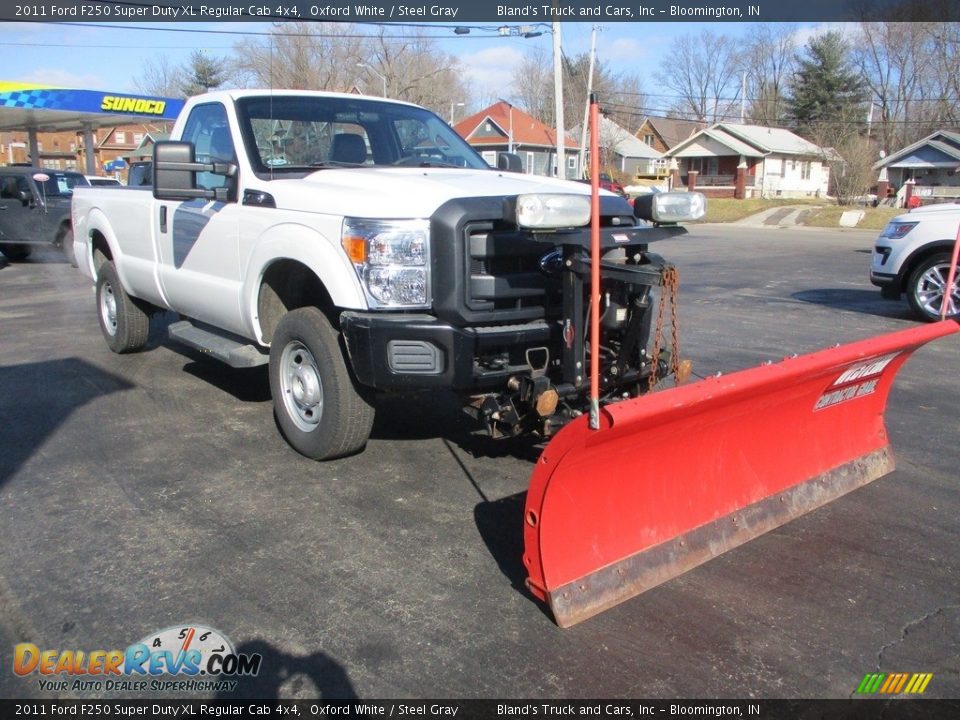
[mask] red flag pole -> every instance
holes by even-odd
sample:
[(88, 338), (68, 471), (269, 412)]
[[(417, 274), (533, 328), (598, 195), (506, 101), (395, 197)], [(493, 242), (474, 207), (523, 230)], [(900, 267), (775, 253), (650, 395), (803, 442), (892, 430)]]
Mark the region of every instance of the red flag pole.
[[(941, 309), (941, 320), (945, 320), (947, 316), (951, 297), (958, 264), (958, 257), (960, 257), (960, 225), (958, 225), (958, 231), (953, 249), (951, 263), (945, 288)], [(960, 312), (960, 307), (955, 307), (955, 311)]]
[(590, 407), (589, 427), (594, 430), (599, 430), (599, 393), (600, 299), (601, 295), (600, 280), (600, 219), (599, 178), (600, 172), (599, 151), (598, 107), (595, 94), (590, 95), (590, 172), (591, 194), (591, 238), (590, 261), (591, 270), (590, 297)]

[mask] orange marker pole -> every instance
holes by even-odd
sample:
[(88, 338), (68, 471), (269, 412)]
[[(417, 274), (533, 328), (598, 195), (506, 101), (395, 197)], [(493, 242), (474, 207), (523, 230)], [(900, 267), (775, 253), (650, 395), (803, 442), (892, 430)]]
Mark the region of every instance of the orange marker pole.
[(600, 280), (600, 243), (599, 154), (598, 127), (599, 113), (595, 95), (591, 94), (590, 101), (590, 167), (591, 189), (591, 244), (590, 255), (591, 271), (590, 296), (590, 429), (599, 430), (599, 354), (600, 299), (601, 295)]
[[(951, 263), (945, 288), (941, 309), (941, 320), (945, 320), (948, 314), (950, 300), (958, 264), (958, 257), (960, 257), (960, 225), (958, 225), (958, 230), (953, 249)], [(960, 311), (960, 307), (955, 307), (955, 311)]]

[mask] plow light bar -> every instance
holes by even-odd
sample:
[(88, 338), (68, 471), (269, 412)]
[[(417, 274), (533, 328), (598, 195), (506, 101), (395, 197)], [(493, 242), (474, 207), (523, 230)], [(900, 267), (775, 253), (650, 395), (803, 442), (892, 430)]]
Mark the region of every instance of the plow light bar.
[(538, 229), (549, 229), (577, 227), (587, 224), (590, 218), (590, 196), (569, 194), (521, 194), (516, 197), (515, 220), (519, 227)]
[(636, 217), (657, 223), (674, 223), (701, 219), (706, 214), (706, 199), (704, 195), (696, 192), (678, 191), (671, 192), (643, 195), (636, 198), (634, 202), (634, 213)]

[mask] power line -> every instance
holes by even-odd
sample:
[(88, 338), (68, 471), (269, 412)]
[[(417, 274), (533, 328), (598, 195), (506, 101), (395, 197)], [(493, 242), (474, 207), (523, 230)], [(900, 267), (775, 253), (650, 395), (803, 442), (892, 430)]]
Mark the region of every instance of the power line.
[[(635, 106), (606, 102), (601, 102), (601, 108), (622, 115), (632, 117), (665, 117), (659, 114), (663, 109), (643, 106)], [(709, 123), (722, 122), (729, 122), (733, 124), (739, 124), (739, 114), (719, 113), (711, 116), (712, 120), (701, 120), (688, 113), (678, 113), (666, 119), (671, 119), (689, 122)], [(872, 125), (924, 125), (946, 121), (951, 122), (948, 118), (930, 118), (914, 120), (896, 120), (874, 121)], [(867, 122), (860, 120), (830, 120), (821, 122), (825, 125), (850, 126), (865, 126)]]
[[(101, 29), (134, 30), (157, 32), (169, 32), (193, 34), (230, 35), (276, 37), (380, 37), (372, 34), (346, 35), (342, 33), (292, 32), (275, 29), (270, 31), (240, 31), (217, 29), (207, 29), (183, 27), (145, 27), (141, 25), (121, 25), (98, 23), (44, 22), (44, 26), (53, 25), (74, 28), (90, 27)], [(531, 27), (524, 25), (517, 26), (505, 25), (497, 27), (491, 26), (419, 24), (415, 23), (391, 23), (356, 21), (351, 25), (424, 29), (446, 29), (455, 30), (459, 28), (494, 33), (489, 35), (479, 36), (468, 34), (442, 34), (404, 36), (410, 39), (428, 38), (445, 40), (507, 38), (520, 36), (502, 35), (500, 28), (515, 28)], [(329, 24), (318, 21), (317, 24)]]

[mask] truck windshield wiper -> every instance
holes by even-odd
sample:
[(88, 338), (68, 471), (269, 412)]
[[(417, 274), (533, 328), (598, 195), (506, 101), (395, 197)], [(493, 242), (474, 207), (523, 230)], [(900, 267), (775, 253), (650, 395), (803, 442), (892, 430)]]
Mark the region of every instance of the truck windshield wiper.
[(353, 168), (366, 167), (365, 163), (354, 163), (330, 160), (320, 161), (311, 163), (305, 167), (318, 169), (333, 168)]

